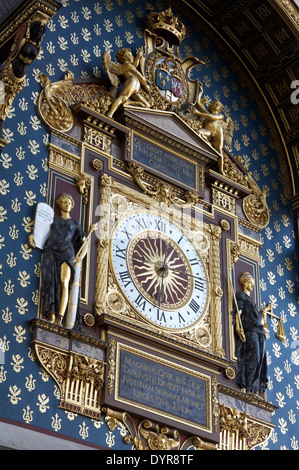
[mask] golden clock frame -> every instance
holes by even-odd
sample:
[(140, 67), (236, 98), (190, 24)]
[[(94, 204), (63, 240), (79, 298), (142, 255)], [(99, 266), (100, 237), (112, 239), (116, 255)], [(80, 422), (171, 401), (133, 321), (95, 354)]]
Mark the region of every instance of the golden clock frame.
[[(202, 328), (202, 334), (209, 335), (210, 340), (206, 341), (206, 345), (196, 339), (196, 332), (194, 324), (186, 331), (174, 331), (160, 328), (148, 322), (129, 306), (125, 308), (123, 303), (127, 304), (126, 300), (122, 301), (123, 295), (114, 279), (113, 271), (110, 267), (109, 258), (109, 242), (110, 234), (117, 219), (111, 220), (111, 197), (118, 195), (123, 198), (137, 209), (154, 210), (170, 220), (179, 222), (184, 206), (170, 207), (163, 203), (162, 204), (147, 195), (134, 190), (130, 187), (118, 182), (112, 177), (102, 173), (101, 181), (99, 226), (98, 237), (96, 291), (95, 296), (96, 315), (98, 319), (105, 314), (112, 315), (115, 320), (131, 322), (150, 333), (154, 330), (157, 333), (168, 338), (172, 338), (186, 347), (196, 348), (218, 356), (224, 358), (225, 355), (222, 342), (222, 314), (221, 303), (222, 293), (221, 284), (220, 253), (221, 227), (201, 221), (203, 213), (197, 206), (196, 213), (197, 219), (187, 216), (188, 222), (188, 227), (184, 227), (182, 231), (189, 237), (200, 230), (209, 240), (209, 249), (204, 253), (200, 253), (205, 262), (205, 266), (210, 278), (210, 306), (195, 325)], [(115, 294), (119, 293), (119, 303), (122, 307), (112, 310), (109, 298), (111, 291)]]

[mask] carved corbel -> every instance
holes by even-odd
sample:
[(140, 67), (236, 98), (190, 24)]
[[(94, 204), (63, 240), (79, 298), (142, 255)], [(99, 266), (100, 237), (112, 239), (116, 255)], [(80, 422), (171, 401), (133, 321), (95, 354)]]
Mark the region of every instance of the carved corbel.
[(272, 429), (270, 426), (254, 420), (246, 413), (226, 406), (222, 404), (220, 406), (220, 449), (233, 450), (250, 450), (266, 442), (270, 436)]
[(91, 178), (85, 175), (80, 175), (80, 176), (76, 178), (76, 182), (78, 189), (80, 193), (83, 197), (83, 202), (85, 205), (88, 204), (89, 200), (89, 196), (91, 184)]
[(233, 264), (235, 264), (239, 257), (240, 253), (240, 246), (236, 243), (231, 243), (230, 248), (231, 256), (231, 260)]
[(180, 442), (180, 433), (176, 430), (170, 431), (167, 427), (158, 424), (154, 424), (148, 420), (144, 420), (139, 424), (138, 429), (139, 434), (146, 442), (148, 450), (163, 451), (167, 451), (171, 450), (178, 449)]
[(100, 419), (100, 404), (101, 392), (104, 382), (104, 362), (86, 356), (82, 356), (74, 353), (57, 351), (56, 349), (37, 344), (35, 349), (38, 359), (42, 366), (53, 378), (59, 387), (60, 393), (60, 408), (64, 409), (91, 417), (95, 419)]

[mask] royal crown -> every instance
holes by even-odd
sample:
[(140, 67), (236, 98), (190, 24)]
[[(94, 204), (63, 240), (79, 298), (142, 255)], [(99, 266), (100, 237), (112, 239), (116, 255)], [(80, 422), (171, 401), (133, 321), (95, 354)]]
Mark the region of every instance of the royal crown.
[(184, 39), (186, 34), (186, 28), (182, 22), (180, 22), (178, 18), (174, 16), (174, 15), (170, 7), (167, 10), (159, 13), (151, 12), (148, 16), (148, 28), (153, 32), (167, 41), (170, 45), (174, 45), (179, 46)]

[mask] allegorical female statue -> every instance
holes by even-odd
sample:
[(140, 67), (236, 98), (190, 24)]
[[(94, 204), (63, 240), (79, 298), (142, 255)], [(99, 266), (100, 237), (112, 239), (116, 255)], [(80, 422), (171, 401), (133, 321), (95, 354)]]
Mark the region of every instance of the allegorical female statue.
[(265, 332), (264, 327), (266, 324), (266, 317), (270, 306), (265, 307), (261, 312), (257, 307), (254, 301), (250, 296), (254, 286), (254, 279), (249, 273), (245, 272), (240, 277), (240, 283), (242, 287), (242, 291), (236, 293), (235, 299), (237, 304), (234, 308), (232, 313), (235, 332), (235, 353), (238, 360), (237, 383), (240, 388), (245, 388), (247, 392), (255, 394), (263, 393), (267, 387), (267, 368), (265, 348)]
[[(61, 212), (61, 217), (55, 217), (50, 227), (49, 234), (43, 246), (43, 256), (41, 270), (41, 288), (42, 310), (43, 315), (47, 317), (50, 322), (61, 325), (67, 308), (70, 291), (74, 278), (75, 270), (74, 265), (77, 260), (75, 255), (76, 251), (80, 249), (80, 259), (82, 260), (87, 251), (88, 245), (86, 242), (86, 236), (81, 227), (78, 221), (70, 216), (70, 212), (74, 206), (74, 199), (69, 195), (64, 193), (57, 199), (56, 203), (59, 207)], [(33, 233), (29, 237), (29, 243), (32, 247), (36, 247), (36, 244)]]

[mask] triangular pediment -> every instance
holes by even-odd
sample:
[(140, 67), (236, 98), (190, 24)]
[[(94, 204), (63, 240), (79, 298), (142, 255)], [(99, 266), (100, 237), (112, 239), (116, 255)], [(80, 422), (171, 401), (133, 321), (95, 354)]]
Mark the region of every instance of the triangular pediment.
[[(154, 132), (159, 141), (159, 135), (167, 137), (170, 140), (177, 142), (179, 146), (183, 145), (190, 148), (199, 153), (200, 153), (214, 161), (218, 161), (221, 156), (206, 140), (194, 131), (190, 127), (180, 116), (173, 112), (139, 108), (135, 107), (127, 106), (124, 109), (124, 118), (126, 125), (130, 124), (133, 129), (146, 131), (146, 127), (152, 130), (152, 136)], [(134, 125), (134, 119), (136, 122)]]

